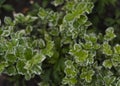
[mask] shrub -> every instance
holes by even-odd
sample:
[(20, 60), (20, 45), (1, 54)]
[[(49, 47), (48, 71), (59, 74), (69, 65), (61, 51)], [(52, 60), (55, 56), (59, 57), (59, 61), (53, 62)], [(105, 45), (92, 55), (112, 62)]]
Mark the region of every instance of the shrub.
[(103, 85), (108, 86), (120, 86), (119, 73), (119, 63), (120, 45), (112, 43), (113, 39), (118, 36), (114, 32), (114, 28), (111, 27), (107, 28), (105, 34), (93, 32), (91, 28), (87, 28), (92, 24), (88, 19), (87, 14), (91, 13), (92, 9), (94, 6), (92, 1), (88, 0), (55, 0), (51, 3), (57, 6), (61, 6), (58, 11), (54, 11), (50, 9), (46, 8), (40, 8), (38, 14), (35, 16), (30, 15), (16, 14), (13, 21), (10, 17), (5, 17), (4, 22), (5, 24), (0, 27), (0, 74), (6, 74), (10, 76), (16, 76), (21, 75), (25, 76), (25, 79), (28, 80), (32, 78), (37, 74), (42, 79), (38, 85), (43, 86), (70, 86), (99, 86)]

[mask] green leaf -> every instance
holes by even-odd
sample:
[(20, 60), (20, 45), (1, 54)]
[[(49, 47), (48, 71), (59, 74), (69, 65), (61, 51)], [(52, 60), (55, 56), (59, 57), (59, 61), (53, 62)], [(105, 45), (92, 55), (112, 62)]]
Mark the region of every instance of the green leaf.
[[(79, 28), (79, 27), (87, 22), (88, 19), (86, 15), (80, 15), (80, 18), (76, 19), (73, 23), (73, 25), (75, 28)], [(88, 24), (86, 24), (86, 25), (87, 25)]]
[(36, 65), (32, 68), (32, 72), (37, 75), (40, 75), (42, 71), (41, 65)]
[(39, 39), (39, 46), (40, 48), (44, 48), (46, 45), (44, 40), (43, 39)]
[(94, 6), (93, 2), (87, 2), (87, 7), (86, 11), (88, 14), (91, 13)]
[(6, 25), (10, 25), (12, 23), (12, 19), (10, 17), (6, 17), (4, 18), (4, 22)]
[(53, 50), (55, 43), (54, 45), (54, 41), (51, 40), (51, 36), (46, 33), (45, 35), (46, 47), (46, 48), (42, 50), (43, 54), (48, 55), (50, 58), (53, 54)]
[(54, 0), (53, 3), (55, 6), (61, 5), (64, 1), (65, 0)]
[(71, 42), (71, 38), (69, 37), (64, 37), (61, 41), (61, 43), (66, 44), (70, 44)]
[(76, 52), (80, 52), (78, 51), (82, 50), (82, 48), (80, 44), (75, 43), (71, 48), (69, 53), (72, 54)]
[(17, 70), (16, 69), (13, 65), (9, 67), (5, 70), (5, 74), (6, 73), (11, 76), (14, 75), (18, 74), (17, 73)]
[(68, 1), (64, 7), (63, 8), (64, 10), (73, 11), (74, 9), (74, 5), (75, 7), (74, 2), (75, 1)]
[(85, 23), (87, 19), (88, 18), (84, 15), (82, 15), (86, 10), (87, 8), (87, 4), (85, 2), (81, 2), (79, 3), (78, 3), (74, 10), (73, 9), (72, 13), (68, 13), (67, 16), (66, 14), (63, 20), (65, 21), (63, 22), (69, 21), (73, 21), (77, 18), (80, 18), (80, 14), (81, 16), (82, 14), (80, 21), (81, 24), (82, 22)]
[(23, 21), (26, 22), (30, 23), (38, 19), (38, 18), (33, 16), (27, 15)]
[(46, 11), (42, 8), (40, 8), (39, 11), (38, 15), (42, 20), (46, 19), (48, 15), (47, 11)]
[(64, 22), (68, 22), (66, 21), (70, 22), (68, 21), (73, 21), (75, 17), (72, 13), (67, 13), (69, 14), (65, 15), (64, 20), (63, 18)]
[(98, 49), (102, 46), (101, 45), (96, 43), (96, 45), (95, 43), (93, 49), (97, 50)]
[(79, 24), (81, 24), (81, 25), (87, 22), (88, 19), (86, 15), (81, 15), (79, 19), (78, 20)]
[(88, 51), (84, 50), (80, 50), (79, 52), (75, 52), (73, 55), (76, 62), (76, 63), (80, 63), (85, 61), (87, 59), (88, 55)]
[(114, 47), (114, 51), (116, 54), (120, 54), (120, 45), (118, 44), (117, 43)]
[(103, 55), (104, 54), (109, 56), (113, 54), (113, 50), (112, 52), (111, 47), (108, 43), (109, 42), (104, 42), (102, 46)]
[(120, 62), (120, 55), (116, 54), (114, 54), (112, 60), (118, 62)]
[(120, 86), (120, 79), (119, 79), (116, 84), (116, 86)]
[(29, 72), (25, 74), (25, 78), (26, 80), (30, 80), (32, 77), (31, 72), (30, 74)]
[(88, 59), (87, 57), (87, 62), (85, 62), (89, 64), (87, 65), (92, 64), (94, 63), (94, 58), (96, 55), (96, 51), (92, 52), (89, 52)]
[(39, 18), (34, 16), (29, 15), (25, 16), (21, 13), (19, 13), (14, 15), (15, 19), (15, 23), (18, 24), (16, 23), (21, 23), (21, 22), (25, 24), (31, 23), (35, 21), (35, 20)]
[(41, 50), (41, 53), (50, 57), (53, 56), (54, 52), (53, 50), (54, 44), (54, 42), (52, 41), (47, 41), (46, 48)]
[(10, 31), (8, 30), (4, 30), (1, 35), (5, 37), (8, 37), (10, 35)]
[(26, 60), (30, 60), (32, 58), (33, 54), (33, 49), (31, 48), (26, 48), (24, 51), (24, 55)]
[(54, 30), (52, 27), (52, 31), (51, 29), (50, 34), (53, 36), (59, 36), (59, 32), (58, 28), (54, 28)]
[[(66, 76), (71, 77), (75, 77), (77, 74), (76, 70), (75, 72), (75, 67), (73, 66), (67, 66), (64, 71), (66, 75)], [(72, 70), (71, 71), (71, 69), (72, 69)]]
[(84, 25), (87, 27), (93, 24), (89, 21), (86, 21)]
[(59, 56), (59, 52), (58, 51), (54, 51), (54, 53), (52, 57), (52, 58), (49, 59), (49, 63), (54, 64), (58, 62)]
[(81, 2), (76, 5), (78, 6), (76, 6), (74, 11), (73, 11), (76, 15), (80, 15), (86, 11), (87, 7), (87, 2)]
[(114, 67), (117, 67), (119, 65), (120, 61), (120, 56), (118, 54), (114, 54), (112, 59), (111, 60), (112, 63)]
[(88, 55), (88, 51), (82, 49), (80, 45), (81, 44), (76, 44), (70, 49), (69, 53), (73, 56), (74, 56), (74, 60), (75, 58), (76, 63), (80, 63), (85, 61), (87, 59)]
[(72, 78), (64, 77), (62, 83), (64, 84), (68, 84), (69, 86), (73, 86), (77, 83), (77, 79), (76, 78)]
[(5, 67), (9, 66), (8, 65), (7, 63), (3, 62), (1, 63), (0, 64), (0, 74), (4, 71)]
[(16, 45), (15, 56), (18, 57), (19, 60), (25, 60), (24, 53), (24, 48), (25, 50), (24, 46), (20, 45), (18, 45), (17, 47)]
[(72, 65), (73, 65), (73, 61), (69, 60), (66, 60), (65, 63), (66, 67), (68, 67)]
[(29, 24), (26, 28), (25, 32), (28, 34), (29, 34), (33, 31), (33, 27), (30, 25)]
[(10, 62), (16, 62), (17, 58), (15, 55), (16, 54), (10, 53), (6, 53), (5, 59)]
[(85, 81), (89, 83), (92, 81), (92, 76), (93, 76), (95, 72), (93, 70), (89, 70), (85, 68), (83, 68), (82, 70), (82, 74), (81, 72), (80, 78), (87, 80)]
[(106, 86), (112, 86), (112, 84), (116, 79), (116, 77), (112, 76), (106, 76), (102, 79), (104, 79), (105, 83)]
[[(48, 16), (49, 26), (51, 27), (56, 26), (58, 24), (59, 16), (61, 16), (57, 13), (52, 12), (54, 11), (50, 11), (49, 14), (51, 16)], [(52, 28), (52, 29), (53, 29), (54, 28)]]
[(15, 23), (19, 23), (24, 21), (25, 20), (25, 16), (21, 13), (16, 14), (14, 15), (15, 19)]
[(103, 66), (106, 68), (107, 68), (111, 69), (112, 65), (112, 64), (111, 60), (106, 60), (103, 62)]
[(87, 42), (83, 45), (84, 49), (92, 49), (93, 47), (93, 46), (92, 42)]
[(84, 39), (87, 41), (91, 41), (92, 43), (96, 43), (97, 41), (97, 39), (96, 34), (92, 33), (88, 34), (84, 34)]
[(34, 64), (36, 64), (40, 63), (44, 61), (46, 57), (40, 53), (38, 53), (32, 58), (31, 62), (32, 60)]
[(25, 67), (24, 68), (28, 70), (32, 70), (30, 69), (35, 65), (42, 63), (45, 59), (46, 58), (42, 53), (38, 53), (32, 57), (32, 59), (27, 61)]
[(1, 6), (3, 7), (2, 8), (6, 10), (7, 11), (13, 11), (15, 9), (11, 6), (13, 5), (5, 4)]
[[(19, 39), (20, 37), (21, 42), (23, 39), (21, 38), (26, 34), (25, 30), (20, 30), (20, 31), (16, 33), (16, 35)], [(23, 42), (24, 42), (25, 41), (23, 41)]]
[(114, 28), (113, 27), (109, 27), (108, 29), (107, 27), (106, 34), (104, 37), (105, 40), (110, 41), (116, 37), (116, 35), (114, 33)]
[(25, 68), (24, 70), (25, 62), (21, 61), (18, 61), (16, 65), (16, 66), (18, 73), (19, 74), (20, 74), (24, 75), (26, 72)]

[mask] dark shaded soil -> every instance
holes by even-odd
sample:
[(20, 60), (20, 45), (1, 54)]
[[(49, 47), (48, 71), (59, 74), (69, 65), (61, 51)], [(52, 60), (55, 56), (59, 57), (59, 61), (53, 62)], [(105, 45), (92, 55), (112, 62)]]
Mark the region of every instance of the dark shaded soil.
[(4, 74), (3, 73), (0, 77), (0, 86), (39, 86), (37, 85), (40, 81), (40, 77), (38, 76), (34, 76), (36, 77), (32, 79), (27, 81), (24, 79), (24, 76), (12, 77), (8, 76)]
[(6, 11), (5, 9), (1, 8), (0, 9), (0, 18), (3, 22), (5, 16), (11, 16), (9, 17), (13, 18), (13, 13), (19, 13), (20, 12), (25, 14), (29, 11), (31, 10), (32, 6), (31, 1), (34, 3), (36, 3), (37, 2), (40, 6), (42, 1), (42, 0), (5, 0), (7, 1), (3, 4), (8, 4), (12, 6), (14, 9), (13, 11)]

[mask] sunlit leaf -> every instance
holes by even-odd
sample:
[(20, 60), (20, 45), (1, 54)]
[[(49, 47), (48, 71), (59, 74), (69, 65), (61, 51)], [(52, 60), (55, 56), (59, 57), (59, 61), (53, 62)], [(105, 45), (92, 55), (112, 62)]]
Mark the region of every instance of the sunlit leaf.
[(113, 53), (112, 49), (111, 51), (111, 46), (107, 43), (109, 42), (104, 42), (103, 45), (103, 53), (107, 55), (112, 55)]
[(103, 62), (103, 66), (107, 68), (111, 69), (112, 65), (112, 62), (110, 60), (106, 60)]

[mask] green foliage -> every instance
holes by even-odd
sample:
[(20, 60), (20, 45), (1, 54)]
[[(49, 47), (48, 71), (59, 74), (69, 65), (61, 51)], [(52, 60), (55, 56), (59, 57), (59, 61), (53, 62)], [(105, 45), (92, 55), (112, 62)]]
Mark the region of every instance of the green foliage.
[(103, 62), (103, 66), (105, 66), (105, 67), (110, 69), (112, 66), (112, 62), (110, 60), (106, 60)]
[[(37, 74), (41, 80), (38, 86), (99, 86), (103, 85), (108, 86), (116, 86), (116, 82), (118, 86), (120, 82), (119, 77), (120, 67), (119, 65), (120, 61), (119, 57), (120, 57), (120, 44), (113, 44), (112, 41), (118, 36), (114, 32), (114, 28), (110, 27), (106, 29), (105, 34), (98, 33), (98, 34), (88, 28), (91, 24), (87, 16), (87, 14), (91, 13), (94, 6), (92, 0), (66, 0), (59, 10), (55, 12), (51, 9), (44, 8), (40, 7), (39, 12), (35, 16), (29, 15), (24, 15), (20, 13), (15, 15), (13, 21), (10, 17), (5, 17), (4, 21), (4, 25), (1, 25), (0, 30), (0, 73), (7, 74), (11, 76), (23, 75), (27, 81), (36, 76)], [(53, 5), (58, 6), (63, 4), (63, 0), (54, 0), (52, 3)]]
[(120, 54), (120, 45), (118, 44), (114, 47), (114, 51), (116, 54)]
[(113, 53), (111, 49), (111, 46), (107, 43), (109, 42), (104, 42), (103, 45), (103, 53), (107, 55), (112, 55)]
[(87, 80), (85, 81), (89, 83), (90, 83), (92, 79), (92, 75), (93, 76), (95, 72), (93, 70), (89, 70), (84, 68), (83, 67), (82, 72), (80, 76), (80, 78)]
[(111, 27), (110, 27), (106, 30), (106, 34), (105, 37), (104, 37), (106, 41), (109, 41), (116, 37), (116, 35), (114, 33), (114, 29)]
[(9, 4), (5, 4), (6, 0), (1, 0), (0, 3), (0, 10), (1, 8), (7, 11), (13, 11), (15, 9)]
[(64, 0), (54, 0), (53, 3), (56, 7), (57, 6), (63, 4)]

